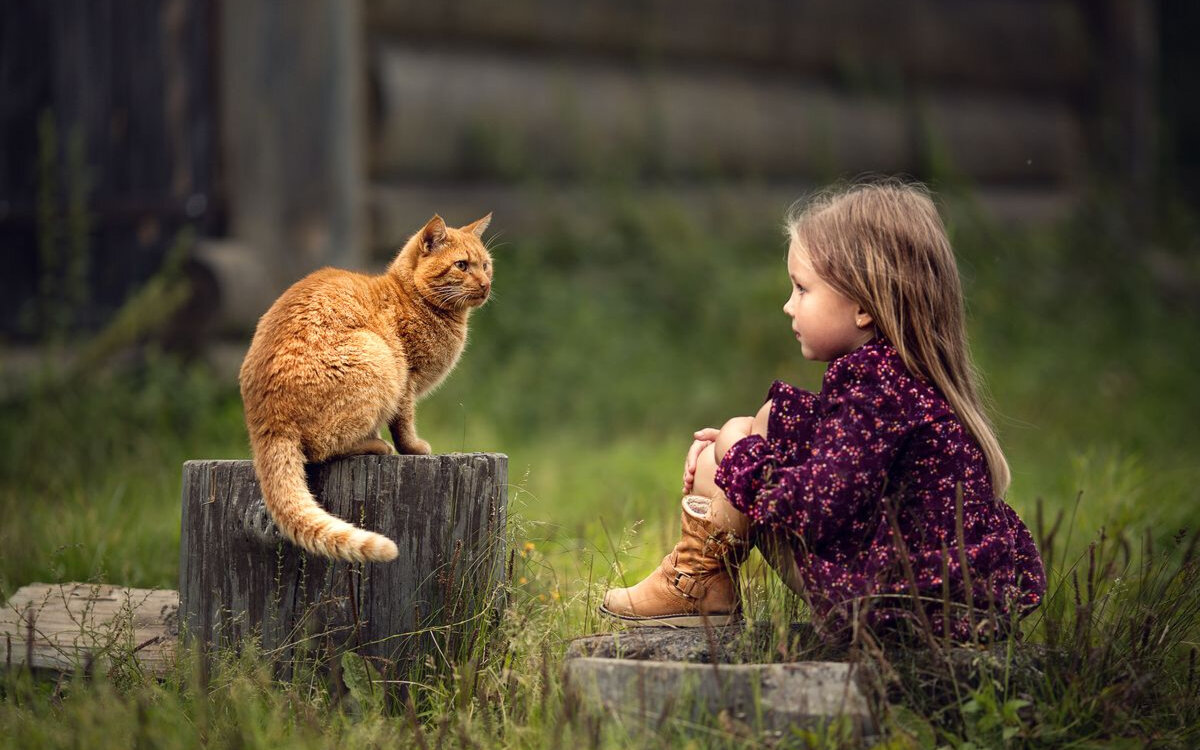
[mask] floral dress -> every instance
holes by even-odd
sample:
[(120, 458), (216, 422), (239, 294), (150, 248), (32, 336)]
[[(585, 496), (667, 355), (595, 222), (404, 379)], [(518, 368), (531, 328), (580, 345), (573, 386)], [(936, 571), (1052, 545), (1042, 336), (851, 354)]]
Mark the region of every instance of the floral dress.
[(819, 396), (777, 381), (767, 395), (772, 404), (766, 437), (751, 436), (733, 444), (719, 465), (716, 481), (733, 505), (749, 516), (756, 531), (781, 532), (790, 540), (804, 592), (819, 622), (832, 632), (858, 622), (885, 629), (903, 620), (927, 625), (936, 633), (967, 641), (973, 634), (998, 635), (1040, 602), (1046, 589), (1043, 563), (1028, 529), (1009, 506), (995, 495), (984, 453), (934, 385), (911, 374), (889, 341), (879, 338), (829, 364)]

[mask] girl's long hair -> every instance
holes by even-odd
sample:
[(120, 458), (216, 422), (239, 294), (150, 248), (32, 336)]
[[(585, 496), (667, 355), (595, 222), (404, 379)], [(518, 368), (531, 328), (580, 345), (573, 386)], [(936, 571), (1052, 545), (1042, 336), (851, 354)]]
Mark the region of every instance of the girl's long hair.
[(827, 191), (794, 205), (787, 216), (787, 233), (805, 251), (815, 271), (833, 287), (871, 314), (879, 331), (892, 342), (910, 372), (933, 383), (941, 391), (985, 454), (996, 496), (1004, 496), (1010, 483), (1010, 470), (985, 410), (978, 375), (971, 361), (965, 327), (965, 312), (960, 278), (945, 227), (927, 190), (918, 184), (889, 180), (857, 184)]

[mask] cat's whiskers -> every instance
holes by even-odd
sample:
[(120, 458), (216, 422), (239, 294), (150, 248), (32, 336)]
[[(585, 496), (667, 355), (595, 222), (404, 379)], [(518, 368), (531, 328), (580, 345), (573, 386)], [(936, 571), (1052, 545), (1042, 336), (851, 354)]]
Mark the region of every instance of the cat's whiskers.
[(445, 306), (449, 305), (457, 296), (461, 294), (461, 289), (460, 285), (448, 284), (432, 288), (436, 298), (436, 303)]
[(439, 295), (437, 303), (445, 307), (460, 308), (463, 301), (468, 300), (476, 295), (471, 292), (458, 285), (445, 285), (447, 286), (435, 288)]
[(490, 253), (496, 248), (503, 247), (506, 243), (497, 244), (498, 239), (502, 236), (503, 232), (497, 232), (487, 239), (484, 245), (485, 249)]

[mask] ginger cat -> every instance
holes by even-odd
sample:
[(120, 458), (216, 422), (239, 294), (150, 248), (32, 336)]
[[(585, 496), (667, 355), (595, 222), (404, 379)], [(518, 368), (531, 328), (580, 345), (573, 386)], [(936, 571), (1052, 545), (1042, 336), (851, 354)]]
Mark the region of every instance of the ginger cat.
[(414, 419), (415, 402), (438, 385), (455, 365), (466, 343), (469, 313), (488, 299), (493, 275), (490, 255), (480, 239), (491, 219), (490, 214), (460, 229), (450, 228), (436, 214), (402, 249), (383, 275), (370, 276), (329, 267), (315, 272), (288, 288), (260, 319), (239, 376), (255, 471), (269, 512), (286, 538), (314, 554), (354, 561), (389, 561), (398, 556), (396, 544), (385, 536), (362, 530), (327, 513), (315, 500), (306, 485), (305, 462), (322, 462), (338, 456), (392, 453), (392, 448), (377, 435), (386, 423), (399, 453), (430, 454), (430, 445), (417, 436)]

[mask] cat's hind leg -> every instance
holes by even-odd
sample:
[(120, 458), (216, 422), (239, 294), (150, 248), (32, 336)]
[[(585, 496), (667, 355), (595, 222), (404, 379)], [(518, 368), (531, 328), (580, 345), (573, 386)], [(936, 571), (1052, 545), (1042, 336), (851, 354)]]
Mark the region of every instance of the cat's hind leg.
[(366, 455), (388, 455), (395, 452), (391, 445), (377, 437), (368, 437), (351, 446), (339, 455), (343, 456)]

